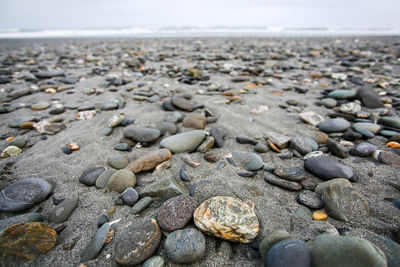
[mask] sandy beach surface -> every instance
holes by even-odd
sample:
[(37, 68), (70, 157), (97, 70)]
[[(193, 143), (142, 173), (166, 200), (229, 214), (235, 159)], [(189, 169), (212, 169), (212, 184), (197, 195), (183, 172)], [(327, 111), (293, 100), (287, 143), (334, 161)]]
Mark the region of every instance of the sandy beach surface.
[[(91, 260), (83, 262), (88, 266), (117, 266), (118, 244), (128, 236), (130, 225), (143, 219), (155, 219), (169, 196), (157, 192), (148, 207), (136, 215), (130, 213), (132, 206), (117, 204), (120, 193), (79, 182), (85, 170), (100, 166), (110, 170), (109, 158), (124, 155), (130, 163), (159, 149), (164, 138), (197, 129), (208, 135), (215, 130), (223, 136), (223, 145), (218, 147), (216, 140), (206, 154), (216, 162), (206, 160), (205, 153), (196, 150), (198, 144), (191, 140), (194, 152), (172, 153), (170, 168), (137, 172), (134, 188), (140, 195), (147, 186), (173, 176), (194, 199), (197, 205), (216, 196), (228, 196), (242, 200), (252, 211), (252, 201), (259, 226), (256, 237), (251, 237), (250, 243), (228, 242), (204, 231), (205, 245), (199, 257), (186, 262), (191, 266), (264, 266), (259, 247), (262, 240), (278, 230), (286, 230), (293, 239), (307, 242), (324, 233), (339, 237), (357, 237), (369, 240), (373, 235), (391, 241), (391, 249), (377, 248), (372, 261), (400, 262), (399, 256), (393, 255), (400, 246), (400, 171), (399, 148), (400, 136), (400, 41), (399, 37), (293, 38), (242, 38), (103, 39), (0, 40), (0, 113), (0, 149), (3, 153), (0, 162), (0, 190), (24, 178), (36, 177), (48, 181), (53, 187), (40, 202), (18, 211), (7, 211), (8, 200), (3, 190), (1, 219), (36, 211), (43, 215), (43, 225), (57, 230), (57, 239), (45, 254), (40, 253), (29, 261), (22, 259), (32, 248), (22, 249), (19, 256), (9, 254), (12, 241), (2, 228), (1, 266), (80, 266), (82, 254), (97, 231), (99, 216), (107, 215), (111, 223), (109, 238)], [(162, 238), (151, 253), (138, 245), (149, 256), (162, 255), (165, 266), (186, 266), (168, 252), (165, 242), (172, 231), (158, 229)], [(148, 142), (125, 139), (123, 134), (133, 126), (167, 130)], [(79, 204), (58, 224), (54, 210), (64, 202), (56, 205), (58, 199), (79, 199)], [(304, 156), (312, 151), (317, 151), (339, 165), (321, 166), (307, 166)], [(329, 188), (320, 195), (314, 192), (315, 186), (332, 178), (345, 178), (352, 183)], [(344, 118), (347, 122), (342, 129), (322, 129), (317, 124), (328, 120), (328, 127), (337, 127), (331, 118)], [(371, 144), (372, 150), (361, 155), (349, 150), (364, 142)], [(107, 129), (109, 120), (122, 114), (125, 119), (122, 125)], [(311, 219), (311, 212), (322, 210), (329, 215), (325, 221)], [(191, 108), (186, 109), (170, 103), (173, 97), (185, 100)], [(3, 152), (17, 140), (15, 156)], [(292, 180), (292, 191), (275, 183)], [(192, 218), (182, 228), (199, 229)], [(246, 160), (250, 157), (257, 165), (260, 158), (263, 164), (253, 169)], [(347, 177), (337, 177), (336, 171), (344, 166)], [(17, 188), (12, 196), (18, 202), (22, 197), (17, 192), (28, 192)], [(70, 151), (64, 147), (72, 143), (78, 144), (79, 150)], [(308, 191), (311, 196), (302, 202), (297, 195)], [(181, 181), (183, 165), (189, 181)], [(362, 88), (366, 88), (368, 97), (357, 94)], [(82, 111), (95, 116), (85, 120)], [(311, 124), (303, 120), (302, 116), (311, 117)], [(186, 140), (181, 139), (175, 146), (183, 146)], [(117, 143), (124, 149), (129, 151), (115, 150)], [(312, 266), (319, 266), (311, 254)], [(332, 256), (337, 258), (342, 254), (332, 251)], [(313, 209), (316, 200), (323, 204)], [(297, 178), (288, 177), (294, 171)], [(146, 128), (143, 135), (150, 136)]]

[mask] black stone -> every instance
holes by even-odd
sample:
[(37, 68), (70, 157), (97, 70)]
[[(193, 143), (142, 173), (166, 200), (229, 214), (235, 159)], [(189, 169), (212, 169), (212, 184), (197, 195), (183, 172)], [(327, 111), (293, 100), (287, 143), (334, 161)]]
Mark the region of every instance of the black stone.
[(222, 148), (224, 144), (224, 137), (220, 131), (217, 128), (213, 127), (210, 131), (210, 137), (211, 135), (214, 139), (214, 146), (219, 147), (217, 148)]
[(250, 138), (244, 137), (236, 137), (236, 142), (241, 144), (245, 144), (256, 145), (258, 144), (258, 141)]
[(91, 168), (84, 171), (80, 177), (78, 181), (88, 186), (92, 186), (96, 184), (95, 183), (100, 174), (105, 171), (105, 168), (103, 167), (94, 167), (96, 168)]

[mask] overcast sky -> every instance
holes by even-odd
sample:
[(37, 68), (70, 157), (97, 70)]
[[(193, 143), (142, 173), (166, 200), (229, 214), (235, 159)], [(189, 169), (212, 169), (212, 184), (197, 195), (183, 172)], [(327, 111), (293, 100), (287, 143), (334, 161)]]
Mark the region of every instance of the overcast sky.
[(276, 0), (154, 0), (25, 0), (0, 0), (0, 29), (13, 29), (17, 28), (34, 29), (94, 28), (147, 26), (154, 27), (181, 26), (284, 26), (295, 27), (306, 26), (329, 27), (393, 27), (400, 28), (400, 0)]

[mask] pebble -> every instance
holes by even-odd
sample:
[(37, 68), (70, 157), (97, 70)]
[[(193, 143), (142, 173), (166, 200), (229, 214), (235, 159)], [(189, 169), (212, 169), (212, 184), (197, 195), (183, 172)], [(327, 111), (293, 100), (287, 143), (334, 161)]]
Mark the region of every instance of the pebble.
[(143, 197), (137, 202), (136, 202), (132, 208), (129, 213), (134, 215), (138, 214), (150, 205), (152, 201), (152, 198), (150, 197)]
[(316, 211), (312, 213), (312, 219), (321, 221), (322, 220), (326, 220), (328, 218), (328, 214), (322, 210), (318, 210), (320, 211)]
[(195, 150), (204, 140), (206, 136), (207, 135), (203, 132), (205, 131), (198, 130), (194, 130), (192, 131), (186, 132), (167, 137), (161, 140), (160, 145), (162, 147), (167, 148), (173, 153), (177, 153), (190, 152)]
[(182, 110), (190, 112), (194, 111), (198, 106), (194, 101), (188, 100), (182, 97), (178, 96), (175, 96), (171, 98), (171, 102), (173, 105), (174, 106)]
[(260, 242), (259, 249), (260, 256), (261, 256), (264, 262), (267, 257), (268, 251), (277, 243), (283, 240), (290, 239), (291, 235), (285, 230), (276, 230), (269, 235)]
[(90, 241), (86, 247), (85, 248), (80, 259), (81, 264), (82, 263), (86, 262), (95, 258), (98, 253), (99, 253), (107, 239), (109, 232), (111, 228), (111, 224), (109, 223), (104, 223), (96, 232), (92, 237)]
[(354, 90), (335, 90), (331, 92), (328, 95), (329, 98), (333, 98), (337, 100), (348, 99), (354, 98), (355, 97), (357, 92)]
[(292, 137), (290, 140), (291, 144), (293, 147), (295, 149), (303, 155), (305, 155), (309, 153), (318, 149), (318, 145), (314, 140), (310, 138), (300, 137)]
[(209, 150), (214, 146), (215, 140), (212, 136), (208, 136), (204, 142), (197, 148), (197, 151), (201, 153), (205, 153)]
[(36, 204), (42, 202), (50, 193), (52, 189), (52, 185), (45, 180), (40, 178), (27, 178), (25, 179), (21, 179), (9, 185), (3, 189), (0, 193), (0, 211), (11, 211), (13, 212), (26, 210), (32, 207)]
[(163, 121), (167, 122), (176, 123), (181, 122), (183, 120), (183, 116), (180, 112), (176, 111), (172, 112), (167, 112), (164, 116)]
[(28, 222), (42, 222), (44, 218), (43, 217), (41, 213), (37, 212), (32, 212), (28, 213), (11, 217), (2, 219), (0, 221), (0, 234), (7, 228), (12, 225)]
[(378, 267), (387, 266), (387, 262), (384, 253), (370, 242), (362, 238), (346, 236), (339, 236), (322, 234), (307, 243), (311, 253), (311, 258), (313, 266), (318, 267), (331, 267), (342, 266), (363, 267), (367, 266), (372, 267)]
[(119, 143), (115, 145), (114, 148), (115, 150), (122, 151), (131, 151), (132, 149), (130, 145), (126, 143)]
[(176, 263), (192, 264), (199, 260), (204, 256), (206, 248), (206, 241), (204, 236), (201, 232), (196, 229), (189, 228), (187, 229), (179, 230), (175, 231), (168, 235), (164, 244), (167, 257)]
[(224, 137), (223, 135), (218, 128), (214, 127), (210, 129), (210, 136), (214, 138), (214, 141), (215, 147), (222, 148), (224, 144)]
[(120, 237), (116, 242), (114, 253), (114, 257), (117, 263), (124, 265), (135, 265), (141, 263), (154, 254), (158, 247), (161, 239), (161, 233), (156, 221), (153, 219), (143, 219), (139, 220), (135, 220), (128, 228), (124, 229), (123, 235), (120, 235)]
[(320, 195), (312, 191), (306, 190), (304, 190), (297, 195), (296, 199), (298, 203), (306, 206), (310, 208), (311, 209), (320, 209), (323, 207), (324, 203)]
[(96, 180), (95, 185), (97, 188), (102, 189), (106, 188), (108, 182), (111, 177), (116, 171), (115, 169), (108, 169), (106, 170), (100, 174)]
[(346, 130), (350, 127), (350, 123), (346, 120), (342, 118), (335, 118), (331, 119), (327, 119), (319, 124), (318, 126), (319, 130), (320, 130), (326, 133), (341, 132), (342, 132)]
[(316, 126), (323, 121), (324, 121), (324, 119), (321, 115), (317, 114), (314, 112), (303, 112), (299, 114), (300, 118), (307, 123), (311, 125)]
[(122, 192), (129, 187), (134, 187), (136, 183), (136, 178), (135, 174), (131, 171), (126, 169), (121, 169), (123, 170), (118, 170), (112, 175), (108, 181), (107, 185), (107, 189), (110, 191), (114, 191), (120, 193)]
[(193, 198), (187, 195), (180, 195), (169, 199), (165, 202), (162, 205), (158, 210), (156, 217), (157, 222), (160, 227), (165, 230), (170, 232), (181, 229), (192, 219), (194, 210), (198, 207), (198, 202)]
[(303, 241), (297, 240), (286, 239), (279, 242), (274, 245), (269, 251), (266, 258), (265, 262), (265, 266), (272, 267), (291, 267), (295, 263), (295, 267), (311, 267), (311, 258), (310, 251), (307, 245)]
[(397, 165), (395, 166), (400, 166), (400, 156), (390, 151), (381, 151), (378, 156), (378, 159), (382, 162), (386, 164)]
[(142, 156), (128, 165), (127, 164), (126, 169), (131, 171), (136, 174), (142, 171), (146, 171), (154, 169), (155, 167), (164, 162), (168, 160), (172, 157), (171, 152), (170, 150), (166, 149), (158, 149), (160, 150), (153, 151), (146, 154)]
[(127, 205), (132, 206), (135, 204), (139, 197), (139, 195), (136, 190), (131, 187), (127, 187), (118, 197), (123, 201), (123, 203)]
[(376, 146), (372, 144), (367, 142), (363, 142), (356, 145), (349, 151), (351, 155), (361, 157), (366, 157), (372, 154), (373, 153), (377, 150), (377, 148)]
[(122, 114), (118, 114), (113, 116), (112, 116), (107, 123), (107, 127), (112, 128), (119, 126), (125, 119), (125, 116)]
[(161, 179), (154, 182), (152, 184), (146, 185), (142, 191), (140, 191), (140, 196), (143, 196), (158, 197), (164, 200), (166, 200), (172, 197), (183, 194), (188, 195), (189, 194), (188, 190), (185, 186), (180, 183), (179, 183), (177, 179), (171, 176), (171, 177)]
[(218, 161), (218, 157), (217, 156), (214, 152), (210, 151), (206, 152), (204, 155), (204, 159), (210, 162), (216, 162)]
[(232, 157), (233, 161), (238, 163), (249, 171), (254, 171), (258, 170), (262, 168), (264, 164), (262, 158), (258, 155), (252, 152), (235, 152)]
[(108, 163), (110, 166), (118, 170), (125, 168), (128, 164), (129, 163), (127, 157), (123, 155), (115, 155), (110, 158), (109, 157)]
[(27, 144), (27, 141), (23, 139), (13, 139), (9, 144), (9, 146), (15, 146), (21, 149)]
[(26, 260), (32, 260), (43, 254), (45, 254), (52, 250), (56, 243), (57, 239), (57, 234), (54, 229), (39, 222), (28, 222), (11, 225), (0, 234), (0, 257), (8, 263), (15, 262), (14, 257)]
[(9, 145), (11, 146), (8, 146), (3, 150), (1, 154), (1, 158), (4, 158), (17, 156), (21, 154), (22, 152), (22, 150), (16, 146), (15, 146)]
[(307, 221), (312, 221), (313, 218), (312, 215), (313, 214), (310, 209), (305, 206), (301, 205), (300, 205), (298, 209), (296, 210), (295, 214), (299, 217)]
[(204, 115), (203, 114), (195, 113), (187, 116), (183, 121), (182, 126), (189, 128), (192, 128), (200, 130), (204, 129), (206, 124), (206, 119)]
[(110, 220), (108, 216), (104, 214), (103, 214), (99, 216), (97, 223), (97, 227), (100, 227), (106, 223), (110, 221), (108, 220)]
[(38, 102), (34, 104), (32, 104), (31, 109), (34, 110), (38, 111), (41, 110), (48, 109), (46, 108), (50, 107), (50, 103), (46, 101), (41, 101), (39, 102)]
[(238, 136), (237, 138), (236, 136), (236, 142), (241, 144), (245, 144), (256, 145), (259, 143), (258, 141), (250, 138)]
[(343, 146), (337, 142), (332, 139), (328, 138), (327, 142), (326, 143), (327, 146), (334, 155), (340, 158), (346, 158), (348, 155), (348, 149)]
[(261, 143), (257, 143), (254, 147), (254, 150), (259, 153), (266, 153), (270, 151), (269, 147), (266, 145), (260, 142)]
[(379, 119), (379, 123), (380, 123), (386, 126), (398, 129), (400, 129), (400, 117), (388, 116), (387, 116)]
[(102, 167), (93, 167), (95, 168), (90, 168), (84, 171), (81, 175), (79, 179), (79, 182), (84, 184), (88, 186), (92, 186), (95, 185), (96, 181), (100, 174), (104, 172), (106, 168)]
[(384, 106), (384, 105), (378, 93), (373, 90), (371, 86), (362, 86), (358, 91), (356, 97), (361, 100), (364, 105), (368, 108), (380, 108)]
[(364, 197), (360, 194), (354, 190), (352, 186), (347, 186), (343, 184), (339, 183), (331, 183), (322, 193), (322, 197), (324, 201), (325, 206), (330, 216), (342, 221), (351, 221), (355, 219), (364, 219), (370, 216), (370, 209), (368, 203)]
[(345, 103), (340, 106), (340, 112), (347, 114), (355, 115), (357, 113), (361, 111), (361, 105), (355, 102), (348, 102), (350, 103)]
[(50, 70), (46, 71), (39, 71), (33, 74), (38, 78), (41, 79), (46, 79), (54, 77), (62, 76), (66, 75), (64, 73), (64, 71), (60, 70)]
[(25, 123), (37, 122), (40, 121), (40, 117), (34, 116), (22, 116), (24, 117), (20, 117), (12, 121), (7, 125), (11, 128), (19, 128), (20, 126), (21, 125)]
[[(371, 132), (372, 133), (372, 138), (374, 135), (374, 134), (378, 133), (381, 128), (378, 124), (363, 122), (357, 122), (352, 125), (352, 128), (356, 131), (363, 135), (364, 135), (365, 131)], [(368, 134), (368, 138), (371, 134)]]
[(302, 188), (301, 184), (283, 179), (277, 177), (268, 173), (264, 175), (264, 180), (268, 183), (274, 185), (293, 191), (300, 191)]
[(67, 145), (61, 148), (61, 149), (64, 154), (71, 154), (73, 152)]
[(164, 265), (164, 259), (160, 256), (153, 256), (149, 258), (142, 263), (142, 267), (163, 267)]
[(337, 178), (333, 179), (320, 183), (315, 187), (314, 191), (319, 194), (322, 195), (322, 194), (331, 184), (338, 183), (342, 184), (346, 186), (352, 186), (351, 182), (347, 179), (343, 178)]
[(304, 165), (306, 170), (312, 174), (324, 180), (328, 180), (336, 178), (342, 178), (351, 179), (353, 176), (353, 171), (348, 167), (342, 164), (335, 160), (331, 159), (327, 157), (315, 157), (306, 159)]
[(161, 133), (158, 129), (155, 129), (130, 125), (123, 130), (123, 135), (126, 137), (138, 142), (150, 143), (154, 141), (159, 137), (160, 137)]
[(315, 131), (313, 136), (312, 139), (319, 144), (325, 144), (329, 137), (326, 133), (319, 131)]
[(337, 101), (333, 98), (325, 98), (321, 100), (318, 103), (326, 107), (327, 108), (332, 108), (336, 106), (337, 105)]
[(79, 199), (77, 198), (73, 198), (69, 199), (67, 198), (53, 209), (50, 213), (48, 217), (48, 221), (52, 223), (60, 223), (64, 222), (70, 217), (71, 213), (75, 210), (79, 203)]
[(400, 245), (392, 240), (388, 238), (383, 236), (376, 235), (374, 236), (370, 236), (366, 238), (369, 241), (375, 245), (384, 252), (385, 255), (387, 260), (387, 266), (390, 267), (400, 266)]
[(226, 240), (231, 241), (245, 243), (249, 243), (258, 235), (259, 227), (258, 219), (254, 211), (254, 204), (248, 205), (238, 198), (223, 196), (216, 196), (205, 201), (196, 209), (193, 216), (196, 226), (201, 230), (207, 233)]
[(178, 130), (177, 126), (174, 123), (170, 122), (163, 121), (159, 123), (158, 123), (156, 127), (160, 132), (161, 134), (161, 136), (163, 136), (167, 134), (172, 135), (176, 134)]
[(305, 179), (305, 173), (304, 168), (296, 167), (286, 167), (283, 166), (276, 168), (274, 171), (275, 174), (289, 181), (298, 182), (300, 182)]

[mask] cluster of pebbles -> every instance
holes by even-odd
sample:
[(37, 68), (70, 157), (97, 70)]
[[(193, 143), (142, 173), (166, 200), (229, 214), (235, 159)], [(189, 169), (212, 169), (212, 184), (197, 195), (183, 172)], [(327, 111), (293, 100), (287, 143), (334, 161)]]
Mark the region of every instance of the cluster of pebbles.
[(195, 39), (0, 41), (0, 112), (2, 120), (0, 142), (0, 259), (3, 266), (62, 266), (117, 266), (121, 265), (170, 266), (193, 264), (200, 266), (280, 266), (360, 266), (400, 266), (400, 53), (400, 40), (392, 38), (356, 39), (221, 39)]

